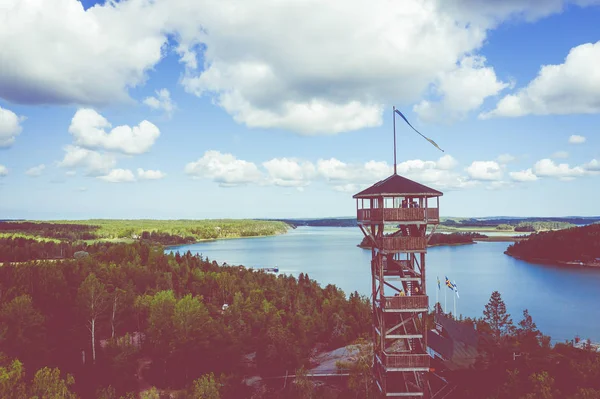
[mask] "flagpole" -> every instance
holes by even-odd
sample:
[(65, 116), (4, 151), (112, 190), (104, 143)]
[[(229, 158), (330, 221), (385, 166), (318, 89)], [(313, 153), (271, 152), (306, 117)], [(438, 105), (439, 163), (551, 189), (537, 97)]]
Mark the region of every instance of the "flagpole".
[(456, 310), (456, 294), (455, 292), (454, 299), (454, 317), (455, 321), (457, 319)]
[(396, 151), (396, 129), (395, 120), (396, 110), (394, 105), (393, 108), (393, 123), (394, 143), (394, 175), (397, 174), (397, 170)]
[(447, 313), (447, 292), (445, 289), (445, 300), (444, 313)]
[(437, 313), (437, 305), (439, 302), (439, 289), (440, 291), (439, 276), (438, 278), (438, 290), (436, 290), (436, 303), (434, 307), (435, 312)]

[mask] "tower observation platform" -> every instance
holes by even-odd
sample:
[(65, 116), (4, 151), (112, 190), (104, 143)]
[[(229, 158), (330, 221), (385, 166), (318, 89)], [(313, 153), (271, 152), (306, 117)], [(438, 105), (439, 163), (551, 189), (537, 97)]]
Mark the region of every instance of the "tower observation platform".
[(376, 385), (385, 397), (424, 398), (432, 397), (428, 382), (428, 373), (430, 369), (430, 357), (427, 353), (427, 327), (425, 322), (429, 304), (426, 288), (426, 257), (428, 237), (427, 226), (439, 224), (439, 198), (443, 193), (394, 173), (389, 177), (354, 195), (357, 202), (357, 215), (358, 225), (370, 243), (372, 255), (371, 263), (372, 283), (373, 344), (374, 356), (373, 368)]

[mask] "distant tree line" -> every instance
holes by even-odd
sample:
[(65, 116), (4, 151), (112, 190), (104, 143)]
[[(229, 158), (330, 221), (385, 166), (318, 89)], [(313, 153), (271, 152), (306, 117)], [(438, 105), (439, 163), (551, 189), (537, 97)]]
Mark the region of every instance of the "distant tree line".
[(517, 242), (509, 246), (507, 250), (508, 254), (528, 260), (540, 259), (554, 261), (588, 261), (600, 258), (600, 224), (587, 225), (589, 226), (577, 227), (556, 231), (540, 232), (531, 235), (528, 240)]
[(100, 226), (77, 224), (54, 223), (34, 222), (0, 222), (0, 233), (24, 233), (29, 235), (52, 238), (62, 240), (87, 240), (96, 238), (96, 232)]
[(141, 238), (165, 245), (185, 244), (205, 239), (213, 239), (273, 235), (285, 233), (290, 226), (284, 222), (278, 221), (244, 220), (225, 219), (221, 220), (107, 220), (99, 219), (97, 220), (58, 222), (0, 222), (0, 236), (6, 237), (11, 234), (25, 236), (29, 238), (41, 238), (69, 241), (104, 239), (132, 239)]
[(510, 230), (520, 226), (534, 226), (536, 231), (540, 230), (559, 229), (571, 227), (575, 225), (591, 224), (600, 221), (600, 217), (592, 217), (588, 218), (576, 217), (561, 217), (557, 218), (486, 218), (478, 219), (474, 218), (460, 219), (445, 219), (440, 224), (447, 227), (466, 228), (489, 227), (494, 227), (499, 230)]

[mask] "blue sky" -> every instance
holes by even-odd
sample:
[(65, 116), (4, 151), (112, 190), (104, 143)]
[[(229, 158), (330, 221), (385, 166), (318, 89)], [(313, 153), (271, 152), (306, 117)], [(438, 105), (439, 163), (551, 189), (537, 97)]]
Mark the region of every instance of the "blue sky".
[(446, 151), (442, 154), (397, 119), (399, 173), (444, 192), (440, 213), (447, 216), (542, 216), (599, 215), (595, 200), (600, 193), (600, 32), (600, 2), (546, 0), (537, 2), (464, 0), (452, 2), (408, 0), (394, 10), (387, 1), (331, 1), (325, 6), (310, 0), (284, 4), (265, 0), (219, 3), (185, 0), (131, 0), (111, 3), (69, 0), (30, 3), (11, 0), (6, 8), (8, 24), (0, 28), (0, 203), (0, 219), (294, 217), (352, 216), (356, 205), (350, 195), (390, 174), (393, 166), (392, 105), (398, 107), (420, 131), (437, 142)]

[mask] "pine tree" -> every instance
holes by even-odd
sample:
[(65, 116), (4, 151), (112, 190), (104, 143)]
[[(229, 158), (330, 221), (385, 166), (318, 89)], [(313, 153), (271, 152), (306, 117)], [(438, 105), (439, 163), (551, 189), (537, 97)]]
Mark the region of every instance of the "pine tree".
[(491, 296), (490, 300), (486, 306), (485, 304), (484, 316), (484, 320), (489, 326), (496, 343), (503, 337), (511, 333), (514, 328), (512, 320), (507, 312), (505, 304), (501, 297), (501, 295), (498, 291), (494, 291)]

